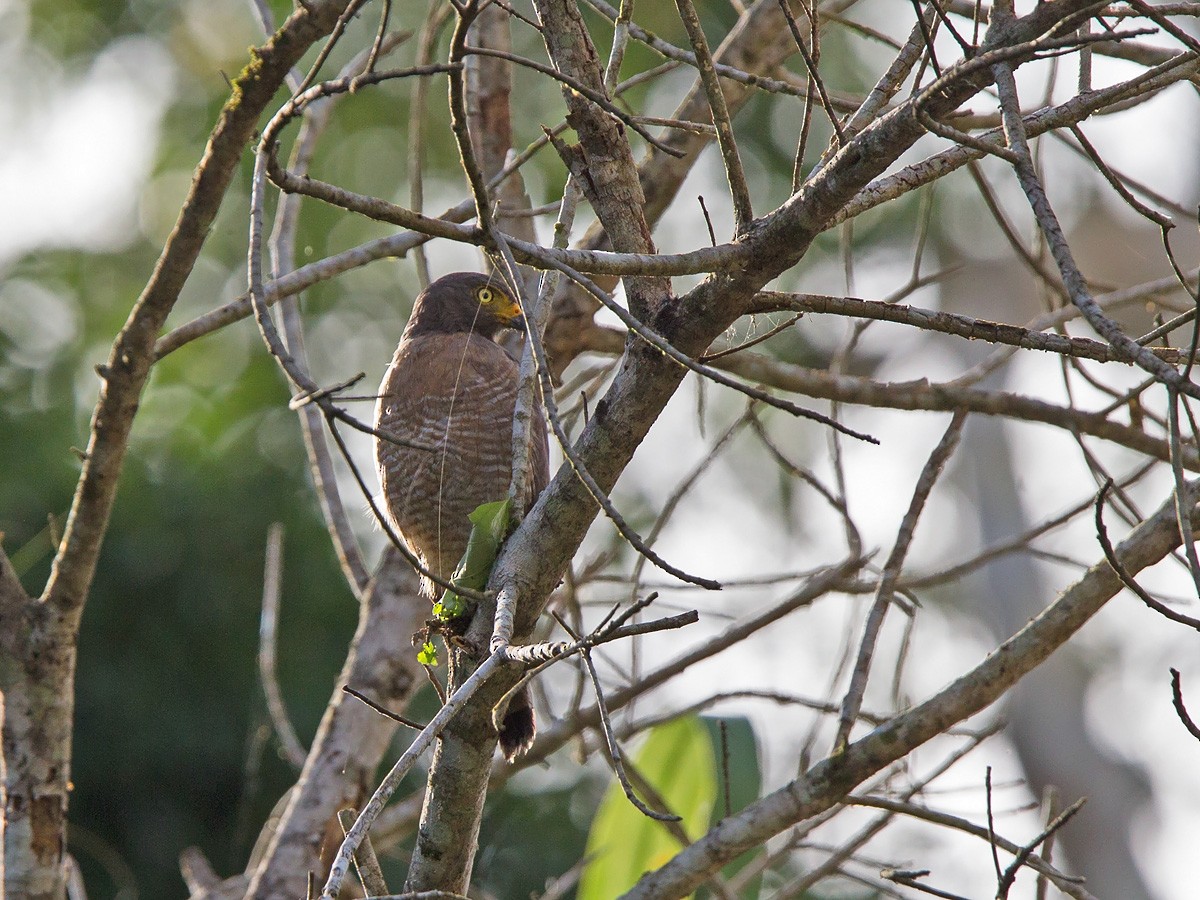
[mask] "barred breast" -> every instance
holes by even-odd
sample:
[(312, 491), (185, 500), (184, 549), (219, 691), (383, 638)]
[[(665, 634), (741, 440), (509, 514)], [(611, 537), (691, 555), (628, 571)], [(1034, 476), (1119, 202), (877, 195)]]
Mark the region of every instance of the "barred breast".
[[(434, 448), (428, 451), (376, 440), (376, 461), (386, 511), (394, 528), (426, 568), (443, 578), (451, 576), (465, 550), (471, 526), (467, 516), (480, 504), (505, 498), (511, 477), (512, 418), (518, 382), (518, 366), (498, 345), (480, 335), (435, 333), (402, 340), (382, 382), (375, 415), (376, 429)], [(435, 584), (424, 578), (423, 589), (430, 597), (435, 595)]]

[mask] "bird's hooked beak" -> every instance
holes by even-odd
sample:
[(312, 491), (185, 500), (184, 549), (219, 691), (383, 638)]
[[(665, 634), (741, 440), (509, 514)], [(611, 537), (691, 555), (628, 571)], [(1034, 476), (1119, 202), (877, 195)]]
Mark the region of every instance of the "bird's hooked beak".
[(494, 314), (504, 327), (524, 331), (526, 327), (525, 318), (519, 305), (516, 301), (505, 296), (503, 304), (496, 309)]

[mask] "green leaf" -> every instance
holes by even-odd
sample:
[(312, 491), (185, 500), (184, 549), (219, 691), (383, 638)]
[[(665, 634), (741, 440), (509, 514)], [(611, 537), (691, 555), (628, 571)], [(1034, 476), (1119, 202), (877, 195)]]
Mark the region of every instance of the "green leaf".
[[(730, 811), (733, 815), (759, 798), (761, 790), (761, 772), (757, 742), (749, 720), (741, 716), (705, 717), (701, 719), (707, 729), (717, 760), (719, 792), (717, 807), (717, 818), (726, 816), (724, 794), (728, 793)], [(721, 873), (727, 878), (731, 877), (766, 850), (761, 846), (739, 856), (724, 867)], [(746, 885), (740, 896), (750, 898), (758, 896), (761, 883), (761, 874)], [(725, 724), (728, 771), (724, 771), (722, 756), (721, 722)], [(727, 777), (728, 789), (724, 786)]]
[(420, 650), (417, 655), (418, 662), (422, 665), (437, 667), (438, 663), (437, 647), (431, 641), (426, 641)]
[[(498, 551), (507, 533), (510, 521), (511, 500), (506, 499), (480, 505), (469, 516), (472, 526), (466, 551), (451, 580), (454, 584), (473, 590), (481, 590), (485, 587)], [(434, 614), (443, 619), (451, 619), (466, 614), (469, 605), (458, 593), (447, 590), (434, 608)]]
[(432, 610), (434, 616), (444, 621), (450, 621), (465, 615), (468, 611), (467, 605), (459, 595), (450, 591), (446, 591), (442, 599), (435, 603)]
[[(591, 859), (583, 873), (577, 893), (577, 900), (608, 900), (631, 887), (647, 871), (659, 867), (679, 851), (680, 846), (663, 824), (644, 816), (628, 800), (614, 778), (601, 803), (588, 836), (586, 853)], [(635, 766), (675, 813), (682, 817), (681, 824), (688, 836), (694, 840), (708, 829), (718, 789), (716, 763), (712, 743), (699, 717), (687, 716), (653, 728), (635, 757)]]

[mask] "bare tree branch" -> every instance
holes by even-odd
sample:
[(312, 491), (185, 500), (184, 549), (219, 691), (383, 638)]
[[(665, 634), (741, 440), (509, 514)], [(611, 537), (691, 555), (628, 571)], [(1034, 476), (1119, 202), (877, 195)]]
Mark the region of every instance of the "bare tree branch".
[(393, 720), (379, 714), (340, 688), (347, 684), (389, 708), (402, 708), (425, 681), (413, 649), (399, 649), (397, 643), (418, 630), (428, 614), (428, 602), (419, 595), (416, 575), (396, 551), (388, 551), (360, 603), (359, 620), (351, 647), (299, 778), (260, 859), (252, 864), (246, 897), (267, 898), (303, 895), (306, 872), (321, 870), (321, 838), (341, 838), (336, 816), (339, 808), (360, 808), (372, 785), (377, 768), (397, 727)]
[[(1030, 670), (1042, 662), (1120, 590), (1121, 583), (1106, 561), (1096, 565), (1029, 623), (990, 654), (986, 660), (936, 694), (847, 747), (845, 751), (818, 763), (799, 780), (788, 784), (713, 827), (708, 834), (659, 869), (644, 876), (624, 897), (683, 897), (701, 883), (707, 875), (744, 851), (796, 823), (826, 810), (854, 786), (946, 728), (986, 708)], [(1172, 500), (1167, 500), (1151, 518), (1139, 525), (1117, 549), (1118, 558), (1134, 573), (1157, 562), (1179, 544)], [(1192, 509), (1193, 522), (1200, 525), (1200, 510)]]
[[(811, 312), (893, 322), (974, 340), (979, 340), (1104, 362), (1118, 361), (1128, 363), (1132, 361), (1124, 352), (1108, 344), (1090, 339), (1049, 332), (1036, 331), (1029, 328), (984, 320), (951, 313), (877, 301), (809, 294), (788, 294), (764, 291), (757, 294), (756, 303), (761, 299), (761, 310), (792, 310), (798, 312)], [(1180, 364), (1187, 360), (1182, 350), (1155, 347), (1148, 350), (1165, 361)]]
[(307, 753), (302, 746), (288, 715), (276, 673), (277, 627), (282, 586), (283, 529), (281, 523), (273, 523), (268, 533), (264, 569), (263, 599), (260, 626), (258, 662), (260, 679), (266, 699), (269, 716), (285, 757), (298, 771), (303, 767)]
[(918, 480), (908, 509), (901, 523), (894, 546), (884, 566), (876, 595), (865, 624), (858, 655), (841, 709), (833, 753), (841, 752), (848, 746), (851, 731), (862, 703), (875, 646), (887, 609), (895, 599), (895, 589), (919, 519), (929, 495), (958, 444), (966, 414), (960, 410), (955, 413), (946, 431), (927, 461)]
[(735, 221), (735, 235), (743, 233), (754, 217), (748, 186), (734, 137), (729, 113), (708, 46), (699, 18), (690, 0), (676, 0), (676, 5), (695, 53), (700, 78), (705, 90), (733, 201)]

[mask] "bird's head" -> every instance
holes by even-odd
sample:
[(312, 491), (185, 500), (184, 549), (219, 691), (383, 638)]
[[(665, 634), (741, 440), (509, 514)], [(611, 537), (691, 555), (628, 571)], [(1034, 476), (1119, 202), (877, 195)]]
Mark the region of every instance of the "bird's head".
[(430, 284), (415, 300), (410, 320), (405, 331), (406, 337), (432, 333), (476, 333), (491, 339), (503, 328), (522, 328), (524, 324), (521, 308), (498, 277), (470, 272), (460, 272), (446, 275)]

